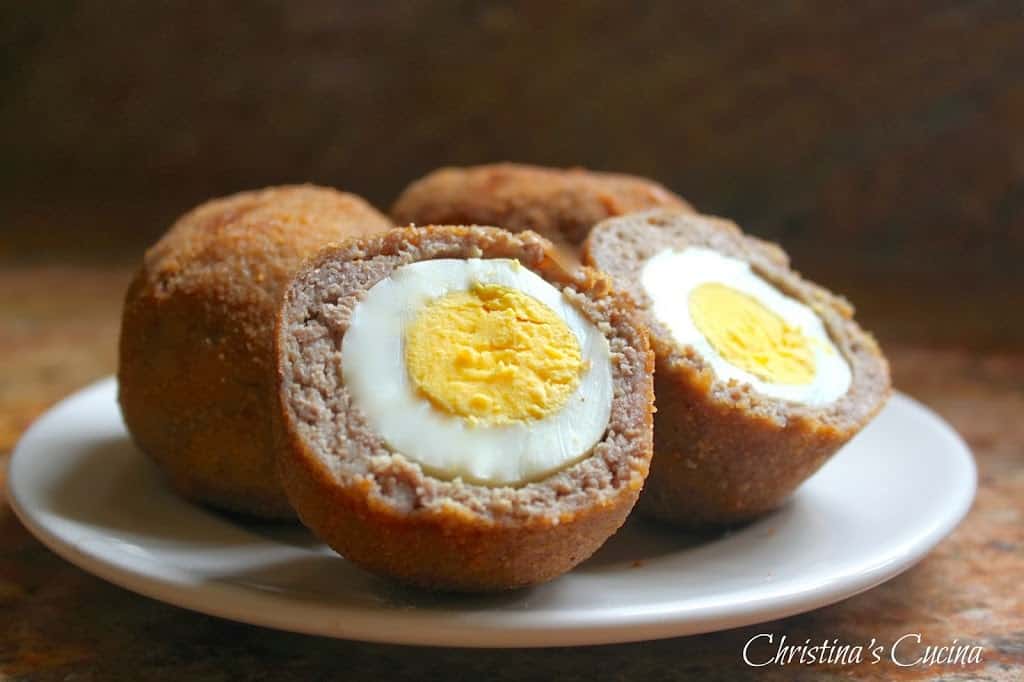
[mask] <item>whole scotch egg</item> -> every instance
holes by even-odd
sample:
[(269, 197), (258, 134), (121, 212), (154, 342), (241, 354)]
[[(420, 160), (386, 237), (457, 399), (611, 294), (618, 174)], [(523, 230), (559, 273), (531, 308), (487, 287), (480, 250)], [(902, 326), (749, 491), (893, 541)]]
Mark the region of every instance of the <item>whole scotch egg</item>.
[(686, 201), (653, 180), (625, 174), (594, 171), (581, 168), (555, 168), (516, 163), (496, 163), (475, 166), (439, 168), (409, 184), (395, 201), (390, 212), (396, 224), (463, 224), (496, 225), (514, 232), (529, 230), (540, 234), (552, 241), (562, 264), (571, 269), (579, 266), (579, 246), (593, 226), (606, 218), (658, 207), (693, 210)]
[(284, 298), (277, 330), (279, 413), (275, 424), (283, 447), (278, 467), (286, 492), (303, 522), (340, 554), (364, 568), (414, 585), (464, 591), (507, 589), (552, 579), (587, 558), (620, 526), (635, 503), (647, 473), (652, 445), (653, 355), (630, 300), (611, 289), (608, 279), (587, 270), (570, 275), (553, 259), (551, 244), (538, 235), (478, 227), (404, 228), (327, 249), (293, 280)]
[(275, 366), (273, 335), (279, 298), (294, 272), (326, 244), (391, 228), (389, 220), (360, 197), (328, 188), (308, 185), (272, 187), (210, 200), (182, 215), (144, 255), (124, 298), (118, 354), (118, 399), (125, 424), (136, 445), (154, 461), (173, 490), (187, 499), (225, 510), (266, 518), (293, 519), (295, 515), (276, 476), (276, 450), (270, 425), (274, 401)]

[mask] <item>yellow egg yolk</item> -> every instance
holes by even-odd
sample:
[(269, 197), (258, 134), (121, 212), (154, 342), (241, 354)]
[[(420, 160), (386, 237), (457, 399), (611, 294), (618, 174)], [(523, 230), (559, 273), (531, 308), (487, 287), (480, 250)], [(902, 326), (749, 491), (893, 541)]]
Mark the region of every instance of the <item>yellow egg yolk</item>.
[(691, 291), (689, 298), (690, 315), (696, 327), (723, 359), (767, 382), (775, 384), (804, 385), (813, 382), (816, 371), (814, 352), (808, 339), (799, 328), (790, 326), (779, 316), (765, 307), (757, 299), (719, 283), (704, 283)]
[(477, 284), (468, 290), (450, 293), (431, 302), (420, 311), (405, 332), (405, 360), (408, 373), (415, 387), (437, 407), (475, 424), (499, 425), (542, 418), (559, 410), (577, 389), (584, 367), (579, 344), (570, 328), (551, 308), (531, 296), (512, 288), (491, 284)]

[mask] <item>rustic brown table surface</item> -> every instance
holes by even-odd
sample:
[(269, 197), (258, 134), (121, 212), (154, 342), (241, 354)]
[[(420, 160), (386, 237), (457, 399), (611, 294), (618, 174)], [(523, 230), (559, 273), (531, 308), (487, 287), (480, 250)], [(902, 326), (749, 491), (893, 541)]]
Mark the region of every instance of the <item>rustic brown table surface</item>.
[[(397, 679), (538, 678), (563, 680), (628, 679), (967, 679), (1024, 680), (1024, 351), (1010, 347), (973, 351), (970, 344), (932, 343), (905, 320), (895, 339), (882, 334), (898, 388), (925, 402), (953, 424), (973, 449), (980, 471), (978, 498), (964, 523), (919, 564), (886, 584), (838, 604), (777, 622), (701, 636), (626, 645), (523, 651), (435, 649), (368, 644), (297, 635), (234, 623), (172, 607), (113, 586), (74, 567), (47, 550), (22, 527), (4, 500), (0, 504), (0, 678), (43, 680), (142, 679)], [(114, 370), (120, 298), (130, 271), (124, 266), (19, 266), (0, 267), (0, 472), (20, 435), (35, 418), (62, 396)], [(972, 643), (984, 648), (981, 665), (897, 668), (892, 665), (745, 667), (741, 655), (744, 642), (761, 631), (786, 635), (791, 642), (837, 638), (849, 643), (890, 642), (909, 632), (919, 632), (928, 644)], [(954, 323), (955, 311), (934, 324)]]

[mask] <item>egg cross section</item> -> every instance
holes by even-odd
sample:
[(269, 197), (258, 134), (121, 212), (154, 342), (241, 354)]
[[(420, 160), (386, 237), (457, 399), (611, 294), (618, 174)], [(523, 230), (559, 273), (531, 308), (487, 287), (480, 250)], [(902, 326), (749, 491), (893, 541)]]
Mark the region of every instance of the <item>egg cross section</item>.
[(821, 406), (834, 402), (850, 389), (852, 378), (850, 366), (834, 344), (823, 320), (813, 308), (790, 293), (782, 291), (744, 260), (701, 246), (691, 245), (681, 250), (665, 249), (646, 260), (641, 273), (641, 285), (655, 319), (667, 328), (675, 342), (699, 356), (716, 379), (724, 384), (746, 385), (758, 393), (773, 398), (813, 406)]
[(799, 328), (788, 324), (783, 318), (768, 309), (753, 297), (720, 283), (710, 282), (694, 288), (689, 296), (690, 314), (696, 326), (723, 359), (765, 381), (777, 384), (806, 385), (814, 380), (816, 371), (814, 353), (809, 341)]
[(341, 370), (354, 406), (389, 448), (421, 466), (431, 476), (488, 485), (524, 485), (578, 462), (602, 439), (610, 417), (613, 392), (611, 348), (601, 329), (588, 319), (571, 294), (512, 259), (428, 259), (399, 266), (371, 287), (354, 307), (341, 347)]
[(468, 290), (449, 293), (433, 301), (422, 309), (406, 330), (405, 359), (410, 378), (417, 389), (439, 409), (464, 418), (472, 424), (499, 425), (542, 418), (559, 410), (576, 390), (584, 367), (580, 346), (573, 332), (551, 308), (529, 295), (512, 288), (495, 284), (476, 283)]

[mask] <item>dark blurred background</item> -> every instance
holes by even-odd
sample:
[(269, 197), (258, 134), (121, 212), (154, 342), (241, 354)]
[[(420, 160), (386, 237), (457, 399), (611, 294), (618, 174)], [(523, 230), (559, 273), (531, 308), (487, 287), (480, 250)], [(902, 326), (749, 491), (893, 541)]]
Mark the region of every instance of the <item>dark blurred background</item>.
[(707, 212), (731, 217), (753, 233), (782, 242), (803, 272), (849, 295), (880, 334), (939, 342), (963, 338), (984, 346), (1024, 342), (1024, 4), (1019, 1), (961, 2), (576, 3), (414, 2), (77, 3), (57, 2), (5, 3), (1, 11), (0, 114), (0, 268), (52, 263), (127, 266), (183, 211), (208, 197), (275, 183), (309, 181), (354, 190), (385, 209), (407, 182), (440, 165), (508, 160), (624, 171), (657, 178)]

